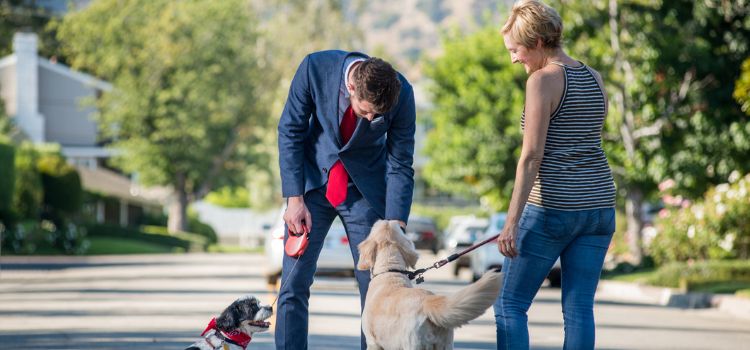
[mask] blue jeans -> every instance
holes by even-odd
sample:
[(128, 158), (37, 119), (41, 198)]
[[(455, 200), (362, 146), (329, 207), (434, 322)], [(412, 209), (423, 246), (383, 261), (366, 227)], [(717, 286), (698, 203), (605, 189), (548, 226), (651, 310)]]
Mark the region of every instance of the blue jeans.
[[(355, 276), (358, 284), (362, 308), (364, 305), (370, 279), (369, 271), (360, 271), (355, 268), (359, 258), (357, 246), (367, 238), (373, 225), (380, 217), (353, 184), (349, 183), (346, 200), (334, 209), (325, 197), (325, 187), (310, 191), (304, 195), (304, 201), (311, 214), (312, 228), (309, 237), (309, 245), (294, 268), (295, 259), (284, 255), (282, 265), (281, 288), (277, 305), (276, 317), (275, 342), (276, 349), (299, 350), (307, 349), (309, 313), (308, 309), (310, 293), (318, 258), (322, 249), (325, 237), (336, 216), (340, 217), (346, 231), (354, 262)], [(366, 349), (365, 337), (361, 334), (361, 348)], [(284, 240), (286, 244), (287, 235)]]
[(605, 256), (615, 229), (615, 213), (613, 208), (575, 211), (567, 211), (544, 208), (527, 204), (519, 222), (517, 241), (519, 255), (511, 259), (507, 257), (502, 267), (504, 280), (501, 293), (494, 305), (497, 333), (497, 349), (529, 349), (528, 317), (527, 312), (542, 283), (559, 256), (561, 262), (562, 305), (565, 335), (564, 349), (595, 349), (595, 330), (593, 310), (594, 297)]

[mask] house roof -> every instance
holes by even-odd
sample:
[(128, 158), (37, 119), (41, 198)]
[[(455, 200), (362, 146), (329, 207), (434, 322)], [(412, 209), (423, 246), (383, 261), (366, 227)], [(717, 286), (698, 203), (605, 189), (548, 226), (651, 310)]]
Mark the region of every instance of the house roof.
[[(76, 71), (65, 65), (60, 63), (54, 63), (42, 57), (37, 57), (37, 62), (39, 66), (69, 78), (80, 82), (86, 85), (92, 86), (105, 91), (110, 91), (113, 89), (113, 85), (105, 81), (88, 74)], [(0, 68), (8, 67), (16, 64), (17, 59), (15, 54), (11, 54), (0, 59)]]
[(144, 205), (158, 206), (161, 205), (159, 198), (147, 190), (142, 189), (124, 176), (107, 169), (102, 168), (92, 169), (78, 166), (77, 169), (80, 176), (83, 187), (88, 191), (97, 193)]

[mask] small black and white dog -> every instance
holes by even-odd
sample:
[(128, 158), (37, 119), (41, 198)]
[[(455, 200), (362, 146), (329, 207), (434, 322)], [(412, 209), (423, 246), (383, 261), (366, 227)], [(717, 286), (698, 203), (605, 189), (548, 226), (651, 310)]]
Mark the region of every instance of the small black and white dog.
[(273, 310), (271, 306), (265, 305), (261, 305), (258, 299), (248, 295), (238, 299), (225, 309), (218, 318), (213, 318), (201, 335), (203, 337), (185, 350), (245, 350), (251, 340), (253, 333), (267, 331), (271, 323), (264, 321), (273, 315)]

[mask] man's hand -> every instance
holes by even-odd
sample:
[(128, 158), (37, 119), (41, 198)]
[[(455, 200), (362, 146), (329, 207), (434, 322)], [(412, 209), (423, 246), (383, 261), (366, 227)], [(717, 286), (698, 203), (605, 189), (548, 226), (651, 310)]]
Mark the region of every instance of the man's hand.
[(400, 220), (395, 220), (398, 224), (401, 231), (405, 236), (406, 234), (406, 223)]
[(288, 197), (287, 208), (283, 216), (283, 218), (288, 227), (291, 232), (296, 234), (309, 233), (312, 226), (312, 222), (311, 215), (304, 202), (303, 196), (297, 196), (293, 197)]
[(404, 234), (406, 233), (406, 223), (400, 220), (397, 220), (398, 223), (401, 229)]

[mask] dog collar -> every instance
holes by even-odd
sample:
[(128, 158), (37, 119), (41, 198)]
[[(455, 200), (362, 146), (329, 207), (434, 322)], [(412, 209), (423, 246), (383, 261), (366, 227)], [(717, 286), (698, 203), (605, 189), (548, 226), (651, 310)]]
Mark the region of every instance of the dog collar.
[(252, 339), (250, 335), (236, 330), (229, 332), (225, 332), (217, 328), (216, 323), (215, 317), (211, 319), (211, 320), (206, 328), (200, 336), (204, 336), (207, 332), (211, 330), (216, 330), (215, 334), (219, 337), (226, 341), (239, 346), (245, 349)]
[(415, 273), (412, 271), (397, 269), (389, 269), (380, 273), (374, 274), (372, 270), (371, 271), (371, 278), (374, 278), (380, 275), (387, 273), (399, 273), (407, 276), (410, 280), (415, 278)]

